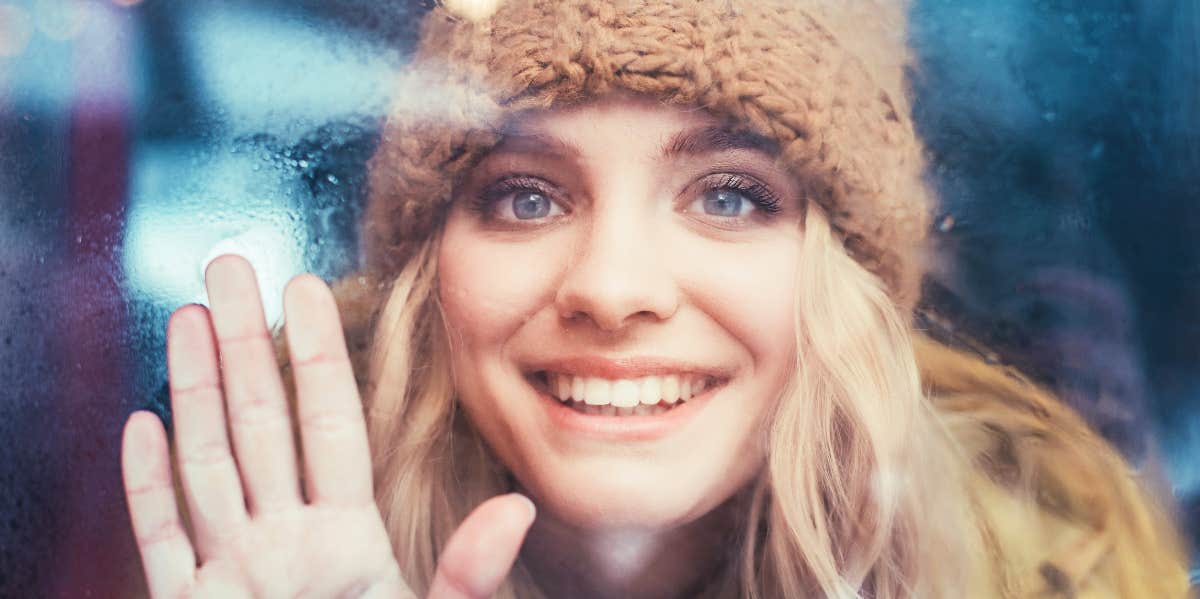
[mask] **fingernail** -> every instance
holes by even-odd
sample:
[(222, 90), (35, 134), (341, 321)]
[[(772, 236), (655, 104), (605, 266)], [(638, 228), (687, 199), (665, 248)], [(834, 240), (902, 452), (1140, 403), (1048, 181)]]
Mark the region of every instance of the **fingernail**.
[(527, 497), (521, 494), (517, 493), (513, 493), (513, 495), (520, 498), (525, 502), (528, 507), (529, 515), (529, 521), (532, 522), (536, 517), (537, 512), (535, 504)]

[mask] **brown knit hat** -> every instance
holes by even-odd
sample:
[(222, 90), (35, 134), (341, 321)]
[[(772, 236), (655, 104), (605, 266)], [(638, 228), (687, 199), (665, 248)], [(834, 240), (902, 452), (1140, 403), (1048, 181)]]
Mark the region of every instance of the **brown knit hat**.
[(505, 0), (494, 14), (474, 21), (438, 6), (427, 15), (414, 59), (404, 73), (406, 88), (391, 110), (380, 147), (371, 162), (370, 197), (363, 237), (367, 269), (394, 274), (439, 224), (456, 182), (500, 137), (503, 125), (519, 111), (576, 104), (615, 90), (647, 95), (680, 107), (699, 108), (778, 143), (781, 163), (798, 177), (809, 199), (821, 204), (852, 257), (883, 280), (897, 304), (907, 309), (915, 303), (924, 269), (923, 246), (933, 200), (923, 181), (921, 147), (910, 122), (902, 82), (908, 55), (904, 39), (904, 6), (897, 2), (850, 0)]

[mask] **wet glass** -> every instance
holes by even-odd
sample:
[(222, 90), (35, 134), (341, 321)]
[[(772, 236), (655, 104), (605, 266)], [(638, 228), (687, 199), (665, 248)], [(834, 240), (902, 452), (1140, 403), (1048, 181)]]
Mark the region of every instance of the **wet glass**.
[[(183, 3), (160, 0), (0, 0), (0, 371), (3, 377), (0, 470), (0, 596), (117, 596), (144, 585), (121, 488), (119, 431), (131, 411), (148, 408), (170, 421), (164, 348), (167, 317), (185, 302), (205, 303), (203, 268), (220, 253), (241, 253), (258, 271), (269, 323), (280, 324), (282, 286), (297, 273), (313, 272), (329, 282), (357, 270), (368, 161), (380, 141), (382, 119), (392, 103), (436, 106), (440, 98), (417, 85), (398, 85), (394, 73), (407, 62), (427, 1), (310, 0)], [(931, 234), (938, 258), (923, 288), (917, 323), (934, 337), (1014, 366), (1055, 390), (1138, 469), (1173, 494), (1191, 540), (1200, 538), (1200, 328), (1193, 319), (1200, 302), (1200, 9), (1195, 2), (1104, 1), (1087, 4), (1023, 1), (985, 5), (967, 0), (915, 0), (911, 9), (910, 40), (919, 63), (911, 74), (914, 122), (930, 153), (929, 179), (941, 202)]]

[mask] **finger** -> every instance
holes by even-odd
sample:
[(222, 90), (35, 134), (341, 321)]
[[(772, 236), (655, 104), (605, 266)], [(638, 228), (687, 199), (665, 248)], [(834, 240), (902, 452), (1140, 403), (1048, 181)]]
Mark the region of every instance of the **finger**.
[(247, 261), (239, 256), (227, 255), (215, 259), (206, 270), (206, 281), (211, 307), (211, 316), (219, 350), (232, 439), (245, 493), (252, 513), (290, 508), (300, 503), (295, 450), (287, 404), (253, 269)]
[(494, 594), (511, 569), (524, 538), (535, 516), (535, 509), (531, 501), (521, 495), (514, 493), (489, 499), (474, 510), (453, 534), (439, 559), (437, 568), (428, 599), (486, 599)]
[(360, 595), (346, 595), (349, 596), (356, 596), (360, 599), (418, 599), (418, 597), (408, 586), (403, 580), (398, 578), (374, 585), (367, 589)]
[(304, 457), (306, 491), (311, 502), (345, 505), (364, 505), (373, 502), (370, 456), (363, 412), (334, 298), (326, 284), (313, 274), (295, 277), (286, 288), (284, 298), (286, 333), (296, 386)]
[(195, 570), (195, 556), (179, 515), (171, 475), (165, 432), (156, 415), (140, 410), (134, 413), (127, 422), (124, 430), (122, 448), (122, 469), (127, 501), (135, 537), (152, 597), (183, 597), (192, 582)]
[(242, 525), (247, 517), (243, 492), (227, 435), (217, 356), (208, 313), (202, 306), (190, 305), (175, 311), (168, 325), (167, 356), (178, 465), (196, 538), (196, 548), (202, 562), (212, 556), (221, 542)]

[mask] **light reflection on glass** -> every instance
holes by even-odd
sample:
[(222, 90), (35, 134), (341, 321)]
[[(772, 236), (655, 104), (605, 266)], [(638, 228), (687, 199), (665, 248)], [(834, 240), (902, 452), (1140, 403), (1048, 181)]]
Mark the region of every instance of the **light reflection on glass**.
[(18, 6), (7, 4), (0, 4), (0, 58), (8, 58), (17, 56), (24, 52), (30, 40), (32, 33), (32, 22), (27, 12)]
[(39, 30), (49, 38), (60, 41), (65, 41), (73, 39), (87, 27), (92, 16), (91, 11), (96, 9), (92, 3), (81, 0), (38, 0), (34, 9), (35, 19)]
[(258, 272), (268, 321), (275, 324), (282, 314), (281, 295), (286, 280), (302, 271), (306, 234), (297, 218), (274, 194), (275, 177), (234, 158), (199, 160), (188, 146), (157, 146), (146, 149), (135, 161), (123, 263), (131, 291), (164, 306), (176, 306), (191, 302), (206, 303), (202, 274), (208, 262), (223, 253), (238, 253), (250, 260)]

